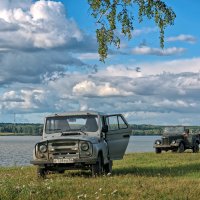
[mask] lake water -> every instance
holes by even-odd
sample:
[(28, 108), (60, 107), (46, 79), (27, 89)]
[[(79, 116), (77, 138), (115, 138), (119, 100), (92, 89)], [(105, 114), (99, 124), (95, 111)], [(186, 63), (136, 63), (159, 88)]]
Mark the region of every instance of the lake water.
[[(32, 158), (32, 154), (34, 147), (37, 142), (41, 140), (41, 136), (1, 136), (0, 139), (0, 167), (3, 166), (21, 166), (30, 165), (30, 161)], [(153, 146), (154, 140), (158, 138), (161, 136), (131, 136), (130, 139), (129, 144), (127, 148), (126, 153), (141, 152), (152, 152), (154, 151)]]

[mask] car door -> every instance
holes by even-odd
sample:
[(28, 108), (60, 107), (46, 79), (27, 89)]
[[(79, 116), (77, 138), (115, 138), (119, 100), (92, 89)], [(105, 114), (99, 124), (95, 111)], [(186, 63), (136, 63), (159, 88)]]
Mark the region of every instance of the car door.
[(128, 124), (125, 119), (121, 114), (116, 114), (118, 115), (109, 115), (105, 117), (105, 123), (108, 127), (108, 130), (106, 134), (106, 140), (108, 144), (109, 154), (109, 156), (111, 160), (115, 160), (122, 159), (125, 153), (129, 140), (130, 135), (132, 130)]

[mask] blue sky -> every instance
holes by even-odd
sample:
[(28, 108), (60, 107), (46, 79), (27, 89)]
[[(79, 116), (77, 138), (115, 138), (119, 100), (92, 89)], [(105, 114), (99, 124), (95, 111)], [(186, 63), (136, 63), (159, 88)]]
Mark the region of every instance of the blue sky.
[(164, 1), (172, 7), (177, 15), (174, 25), (167, 28), (165, 32), (165, 49), (159, 49), (159, 31), (153, 21), (145, 20), (140, 25), (135, 19), (135, 27), (132, 40), (121, 39), (121, 48), (118, 50), (111, 47), (105, 63), (100, 62), (97, 52), (97, 45), (95, 36), (96, 22), (90, 15), (89, 7), (86, 0), (61, 1), (1, 0), (0, 6), (0, 122), (14, 122), (15, 115), (15, 122), (42, 123), (44, 116), (50, 113), (83, 110), (96, 110), (111, 113), (123, 113), (130, 123), (143, 124), (154, 124), (167, 125), (171, 124), (188, 125), (200, 125), (200, 74), (199, 35), (198, 21), (200, 17), (199, 8), (200, 4), (199, 0), (193, 0), (191, 4), (188, 0)]

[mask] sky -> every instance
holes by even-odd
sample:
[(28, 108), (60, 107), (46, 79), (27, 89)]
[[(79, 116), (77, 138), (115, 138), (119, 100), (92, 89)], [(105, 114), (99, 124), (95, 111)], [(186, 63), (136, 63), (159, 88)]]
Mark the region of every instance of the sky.
[(199, 9), (200, 5), (200, 0), (187, 1), (187, 0), (165, 1), (168, 6), (172, 7), (177, 16), (174, 25), (165, 28), (165, 46), (162, 50), (159, 45), (159, 31), (154, 22), (146, 19), (139, 24), (135, 15), (133, 37), (129, 41), (122, 37), (120, 50), (110, 47), (108, 57), (103, 64), (99, 59), (95, 32), (97, 25), (91, 14), (87, 0), (50, 1), (40, 0), (36, 1), (28, 0), (0, 0), (0, 7), (0, 123), (14, 122), (19, 123), (43, 123), (43, 118), (48, 114), (72, 111), (94, 110), (107, 113), (123, 113), (129, 123), (140, 124), (171, 125), (200, 125), (200, 42), (200, 30), (198, 26), (200, 17)]

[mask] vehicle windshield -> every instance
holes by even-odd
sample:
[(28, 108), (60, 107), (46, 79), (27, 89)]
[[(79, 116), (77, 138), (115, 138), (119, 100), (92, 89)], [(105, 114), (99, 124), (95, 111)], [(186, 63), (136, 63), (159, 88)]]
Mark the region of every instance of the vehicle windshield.
[(180, 126), (181, 127), (165, 127), (163, 133), (164, 134), (179, 134), (184, 132), (184, 127)]
[(46, 120), (45, 132), (48, 134), (56, 133), (61, 132), (61, 133), (68, 132), (79, 131), (84, 133), (85, 132), (96, 132), (98, 129), (97, 116), (95, 115), (80, 115), (74, 116), (74, 115), (72, 116), (58, 116), (48, 117)]

